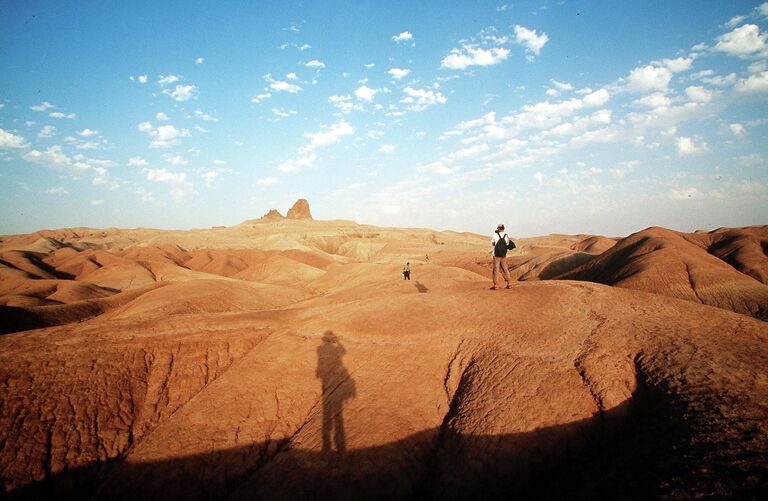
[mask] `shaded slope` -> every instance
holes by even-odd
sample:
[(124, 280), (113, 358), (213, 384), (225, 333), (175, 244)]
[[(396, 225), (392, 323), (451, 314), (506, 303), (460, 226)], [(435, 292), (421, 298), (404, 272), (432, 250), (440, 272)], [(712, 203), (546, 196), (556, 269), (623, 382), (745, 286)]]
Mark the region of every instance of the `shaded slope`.
[[(555, 278), (591, 281), (626, 288), (636, 289), (714, 306), (763, 319), (768, 318), (768, 286), (749, 276), (742, 273), (719, 258), (707, 252), (707, 247), (695, 241), (701, 239), (662, 228), (649, 228), (621, 240), (618, 244), (591, 261)], [(749, 269), (760, 270), (767, 259), (764, 254), (760, 259), (748, 259)]]

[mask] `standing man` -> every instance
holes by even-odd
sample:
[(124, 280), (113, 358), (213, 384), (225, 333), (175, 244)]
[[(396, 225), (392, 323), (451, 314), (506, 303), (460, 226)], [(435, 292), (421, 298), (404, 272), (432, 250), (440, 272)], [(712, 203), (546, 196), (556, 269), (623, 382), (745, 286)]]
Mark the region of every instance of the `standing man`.
[(508, 245), (510, 241), (509, 236), (504, 232), (505, 228), (504, 224), (499, 224), (492, 237), (491, 241), (493, 248), (493, 275), (492, 273), (493, 285), (489, 288), (492, 290), (497, 290), (497, 277), (498, 269), (501, 268), (501, 273), (506, 282), (506, 289), (510, 288), (509, 274), (506, 263), (506, 257)]
[(408, 261), (404, 267), (403, 272), (404, 280), (410, 280), (410, 273), (411, 271), (409, 262)]

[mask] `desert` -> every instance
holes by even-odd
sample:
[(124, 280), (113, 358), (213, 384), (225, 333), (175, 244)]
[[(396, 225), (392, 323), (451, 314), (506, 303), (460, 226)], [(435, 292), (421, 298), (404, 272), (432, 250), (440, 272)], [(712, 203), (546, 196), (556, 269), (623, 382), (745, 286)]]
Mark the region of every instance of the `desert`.
[[(768, 227), (726, 228), (689, 234), (653, 227), (628, 236), (562, 235), (519, 239), (509, 258), (512, 288), (491, 291), (489, 237), (477, 234), (364, 225), (342, 220), (315, 221), (304, 199), (283, 216), (278, 212), (231, 227), (181, 231), (73, 228), (2, 237), (0, 244), (2, 323), (0, 342), (0, 465), (4, 495), (11, 499), (72, 497), (106, 499), (422, 499), (599, 497), (612, 498), (762, 497), (768, 484), (768, 344), (766, 275)], [(400, 271), (406, 260), (412, 264), (413, 281), (403, 281)]]

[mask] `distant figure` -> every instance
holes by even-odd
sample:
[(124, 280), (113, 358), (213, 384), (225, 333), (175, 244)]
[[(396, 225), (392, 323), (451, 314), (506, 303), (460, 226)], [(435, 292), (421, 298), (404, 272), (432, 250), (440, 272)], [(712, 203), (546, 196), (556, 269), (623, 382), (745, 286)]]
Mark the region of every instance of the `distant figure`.
[(491, 242), (493, 249), (493, 272), (492, 276), (493, 284), (490, 288), (492, 290), (496, 290), (498, 281), (497, 278), (498, 269), (501, 268), (501, 273), (506, 283), (506, 289), (510, 288), (509, 274), (506, 263), (506, 259), (507, 249), (510, 242), (509, 236), (505, 232), (505, 227), (503, 224), (499, 224), (492, 237)]
[(426, 253), (425, 258), (426, 261), (429, 261), (429, 257), (428, 253)]
[(410, 272), (411, 272), (410, 268), (410, 264), (408, 261), (404, 267), (403, 272), (404, 280), (410, 280)]
[(344, 401), (355, 397), (356, 393), (354, 382), (341, 360), (346, 351), (332, 331), (326, 331), (323, 336), (321, 345), (317, 349), (318, 363), (315, 376), (321, 380), (322, 386), (322, 452), (330, 452), (334, 441), (337, 452), (344, 452), (346, 448), (346, 440), (342, 413)]

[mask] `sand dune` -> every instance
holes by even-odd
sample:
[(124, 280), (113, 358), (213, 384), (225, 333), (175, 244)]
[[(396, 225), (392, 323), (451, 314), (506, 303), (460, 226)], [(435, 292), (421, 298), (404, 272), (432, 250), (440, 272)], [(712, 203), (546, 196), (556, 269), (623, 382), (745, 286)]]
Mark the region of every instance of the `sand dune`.
[[(558, 235), (520, 240), (510, 259), (517, 282), (511, 290), (489, 291), (490, 247), (487, 236), (417, 229), (380, 228), (343, 221), (315, 221), (301, 203), (290, 218), (277, 214), (233, 227), (187, 231), (69, 229), (3, 238), (0, 297), (0, 382), (0, 476), (5, 494), (15, 497), (306, 499), (384, 499), (545, 497), (549, 498), (760, 497), (768, 484), (768, 378), (768, 328), (765, 319), (765, 226), (687, 234), (655, 227), (619, 240), (587, 235)], [(413, 280), (405, 281), (400, 272), (410, 260)]]

